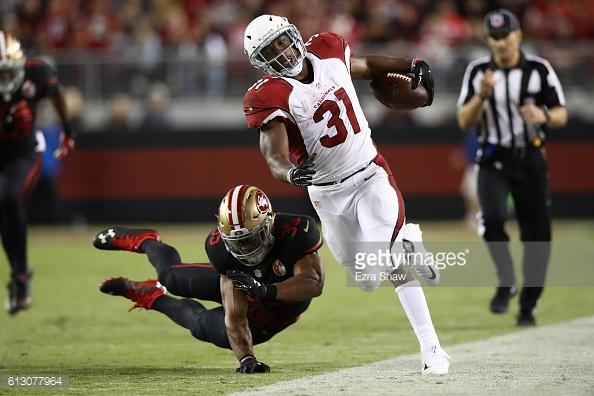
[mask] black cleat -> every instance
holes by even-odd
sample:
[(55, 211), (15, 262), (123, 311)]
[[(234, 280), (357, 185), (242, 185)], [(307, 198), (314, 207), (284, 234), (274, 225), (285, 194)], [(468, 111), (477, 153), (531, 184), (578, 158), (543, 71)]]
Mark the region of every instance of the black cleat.
[(516, 295), (517, 291), (516, 287), (514, 286), (512, 287), (498, 287), (495, 295), (492, 299), (490, 303), (490, 311), (495, 314), (504, 313), (508, 311), (509, 306), (509, 302), (512, 297)]
[(11, 315), (14, 315), (20, 311), (30, 308), (32, 304), (32, 298), (31, 300), (29, 281), (32, 276), (32, 271), (29, 270), (16, 276), (8, 283), (8, 298), (5, 304), (5, 311)]
[(532, 309), (521, 309), (519, 315), (518, 313), (516, 325), (520, 327), (525, 327), (536, 326), (536, 321)]
[(156, 230), (152, 229), (133, 229), (121, 227), (111, 227), (100, 232), (93, 238), (93, 244), (97, 249), (104, 250), (123, 250), (133, 252), (142, 253), (140, 247), (145, 240), (150, 239), (160, 241), (160, 236)]

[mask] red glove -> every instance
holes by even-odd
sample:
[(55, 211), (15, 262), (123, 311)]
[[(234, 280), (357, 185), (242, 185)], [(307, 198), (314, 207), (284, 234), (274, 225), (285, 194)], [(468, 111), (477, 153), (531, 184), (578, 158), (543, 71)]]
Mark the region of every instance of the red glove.
[(62, 159), (68, 155), (74, 150), (75, 146), (75, 142), (73, 138), (69, 136), (67, 136), (63, 132), (60, 137), (60, 144), (58, 148), (54, 152), (54, 158)]

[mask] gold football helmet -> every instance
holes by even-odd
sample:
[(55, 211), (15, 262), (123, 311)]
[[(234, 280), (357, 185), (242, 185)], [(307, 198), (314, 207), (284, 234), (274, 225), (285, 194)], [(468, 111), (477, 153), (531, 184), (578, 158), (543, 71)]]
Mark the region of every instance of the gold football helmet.
[(264, 192), (256, 187), (247, 185), (239, 185), (230, 190), (223, 199), (220, 205), (218, 213), (218, 228), (227, 249), (231, 254), (247, 266), (254, 266), (259, 264), (266, 256), (274, 244), (274, 238), (272, 234), (273, 218), (274, 217), (270, 201)]
[(25, 66), (26, 58), (23, 51), (22, 51), (20, 42), (11, 35), (3, 31), (0, 31), (0, 94), (5, 95), (14, 93), (19, 88), (25, 77)]

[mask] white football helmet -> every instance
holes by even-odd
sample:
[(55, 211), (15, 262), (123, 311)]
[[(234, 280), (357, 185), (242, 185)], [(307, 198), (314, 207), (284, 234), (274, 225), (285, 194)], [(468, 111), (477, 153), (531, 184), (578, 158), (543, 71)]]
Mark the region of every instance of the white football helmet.
[[(251, 64), (255, 67), (270, 75), (292, 77), (297, 75), (301, 72), (305, 55), (305, 45), (297, 28), (288, 22), (287, 18), (271, 15), (261, 15), (253, 20), (246, 28), (244, 38), (244, 51), (248, 56)], [(280, 51), (275, 48), (269, 49), (270, 54), (265, 55), (262, 51), (284, 33), (288, 39), (287, 47)], [(287, 57), (291, 50), (294, 55)]]
[(0, 94), (7, 95), (14, 93), (21, 85), (25, 76), (25, 66), (26, 58), (21, 48), (21, 45), (19, 41), (11, 35), (3, 31), (0, 31)]
[(273, 246), (274, 240), (272, 233), (273, 219), (274, 217), (270, 201), (263, 191), (254, 186), (244, 185), (239, 185), (229, 191), (223, 199), (219, 207), (218, 216), (218, 229), (228, 251), (245, 265), (252, 266), (260, 264)]

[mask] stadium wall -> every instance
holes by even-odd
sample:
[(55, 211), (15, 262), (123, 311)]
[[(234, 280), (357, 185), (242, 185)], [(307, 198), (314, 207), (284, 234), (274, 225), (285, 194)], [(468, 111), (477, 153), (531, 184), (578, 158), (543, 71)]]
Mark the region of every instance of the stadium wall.
[[(278, 182), (272, 178), (258, 148), (258, 132), (247, 129), (210, 131), (169, 131), (158, 133), (83, 133), (78, 140), (78, 150), (68, 158), (58, 184), (59, 197), (70, 216), (82, 217), (92, 222), (192, 222), (213, 220), (218, 203), (224, 193), (237, 184), (246, 183), (258, 186), (269, 194), (277, 210), (314, 214), (305, 190)], [(404, 196), (409, 218), (454, 218), (463, 216), (464, 206), (459, 193), (463, 167), (461, 163), (461, 134), (454, 125), (438, 128), (424, 128), (403, 124), (396, 126), (385, 123), (374, 127), (374, 139), (380, 151), (388, 161)], [(552, 134), (547, 145), (550, 167), (554, 215), (566, 217), (594, 216), (594, 137), (588, 135), (591, 125), (572, 123), (561, 132)]]

